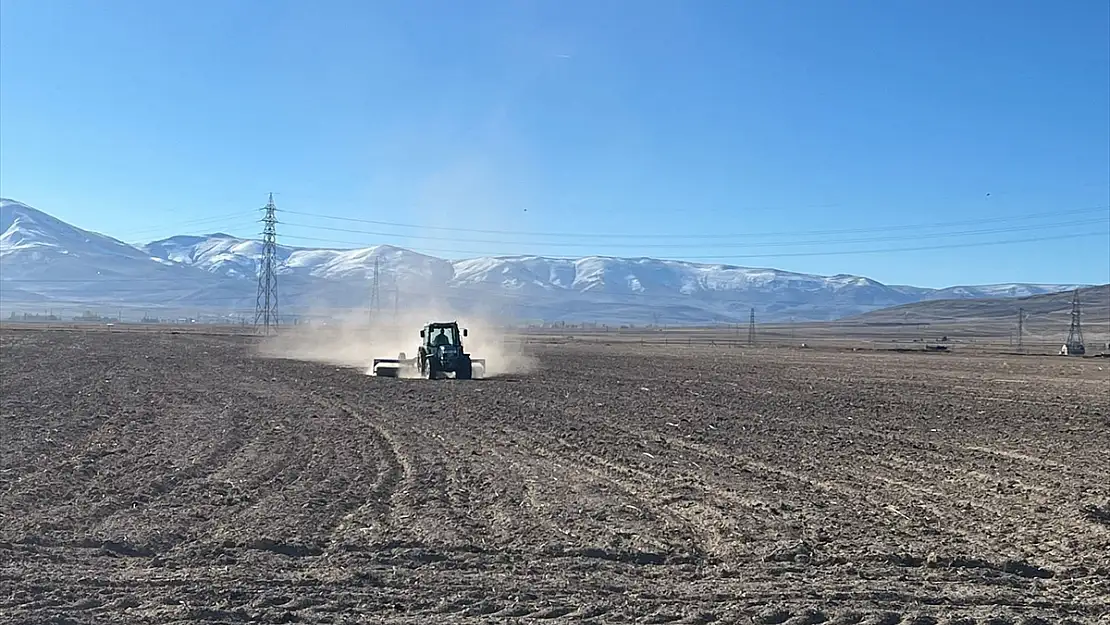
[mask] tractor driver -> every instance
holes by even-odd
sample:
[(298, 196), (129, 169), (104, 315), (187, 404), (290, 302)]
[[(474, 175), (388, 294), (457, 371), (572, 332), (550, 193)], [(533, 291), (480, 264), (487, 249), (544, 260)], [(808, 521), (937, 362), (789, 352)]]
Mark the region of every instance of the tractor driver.
[(433, 346), (435, 347), (446, 346), (450, 345), (451, 342), (449, 338), (445, 333), (445, 328), (440, 328), (438, 333), (433, 340)]

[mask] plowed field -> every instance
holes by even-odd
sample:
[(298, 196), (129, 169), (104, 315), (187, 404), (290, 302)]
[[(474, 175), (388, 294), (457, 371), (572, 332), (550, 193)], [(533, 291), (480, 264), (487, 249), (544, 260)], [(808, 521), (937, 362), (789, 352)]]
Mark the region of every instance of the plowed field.
[(4, 330), (0, 343), (0, 621), (70, 623), (447, 623), (526, 622), (655, 623), (1100, 623), (1110, 610), (1110, 360), (734, 349), (722, 355), (704, 348), (536, 345), (537, 371), (473, 381), (384, 379), (325, 364), (257, 357), (246, 338), (155, 333)]

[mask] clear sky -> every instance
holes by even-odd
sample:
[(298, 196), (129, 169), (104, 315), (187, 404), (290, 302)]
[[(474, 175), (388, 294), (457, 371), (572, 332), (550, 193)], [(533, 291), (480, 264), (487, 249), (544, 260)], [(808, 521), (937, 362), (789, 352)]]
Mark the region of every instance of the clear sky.
[[(853, 272), (887, 282), (926, 286), (1017, 281), (1105, 283), (1110, 279), (1110, 5), (1104, 0), (991, 0), (694, 2), (686, 0), (458, 1), (212, 0), (170, 3), (145, 0), (0, 0), (0, 192), (77, 225), (131, 241), (216, 231), (256, 236), (256, 210), (276, 191), (282, 244), (329, 247), (392, 243), (448, 257), (504, 253), (643, 256), (691, 259), (828, 274)], [(330, 217), (420, 225), (423, 229), (334, 219)], [(449, 228), (530, 232), (526, 235), (456, 231)]]

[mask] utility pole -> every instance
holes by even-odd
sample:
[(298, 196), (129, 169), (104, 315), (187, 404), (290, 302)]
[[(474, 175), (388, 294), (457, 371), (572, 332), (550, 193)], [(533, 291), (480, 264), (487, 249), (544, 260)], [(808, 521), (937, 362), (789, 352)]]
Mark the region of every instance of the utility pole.
[(263, 246), (258, 275), (258, 291), (256, 303), (255, 326), (256, 332), (260, 327), (266, 335), (270, 334), (272, 325), (275, 333), (279, 322), (276, 283), (276, 225), (278, 221), (276, 217), (276, 208), (273, 198), (273, 193), (270, 193), (268, 202), (264, 209), (262, 241)]
[(381, 306), (380, 295), (379, 257), (375, 256), (374, 261), (374, 265), (370, 298), (368, 309), (368, 322), (371, 327)]
[(755, 341), (755, 310), (753, 306), (750, 310), (749, 326), (748, 331), (748, 342), (749, 346), (753, 346)]
[(1025, 313), (1023, 308), (1019, 308), (1018, 322), (1017, 337), (1017, 346), (1019, 352), (1023, 353), (1023, 325)]

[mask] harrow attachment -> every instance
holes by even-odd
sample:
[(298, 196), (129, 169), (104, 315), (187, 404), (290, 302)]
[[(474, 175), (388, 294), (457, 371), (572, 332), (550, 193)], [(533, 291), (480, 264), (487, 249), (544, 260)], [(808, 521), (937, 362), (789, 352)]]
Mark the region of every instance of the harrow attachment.
[(403, 351), (398, 357), (393, 359), (383, 358), (374, 358), (372, 365), (372, 374), (379, 377), (390, 377), (394, 378), (403, 377), (415, 377), (419, 369), (419, 364), (417, 358), (406, 359), (406, 355)]

